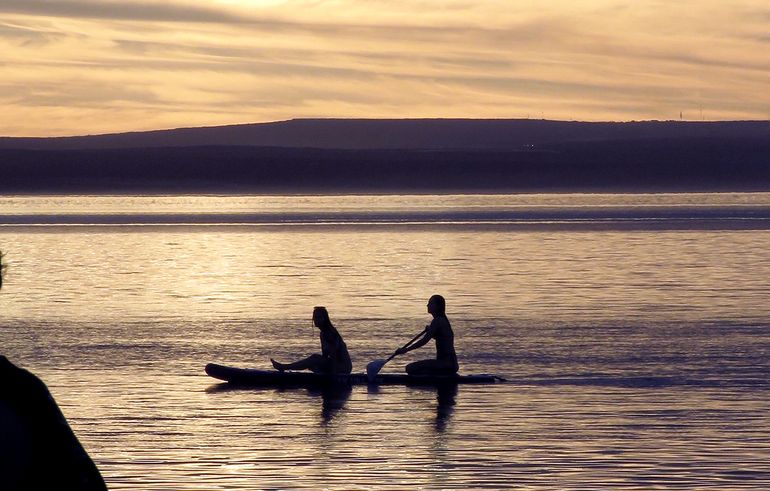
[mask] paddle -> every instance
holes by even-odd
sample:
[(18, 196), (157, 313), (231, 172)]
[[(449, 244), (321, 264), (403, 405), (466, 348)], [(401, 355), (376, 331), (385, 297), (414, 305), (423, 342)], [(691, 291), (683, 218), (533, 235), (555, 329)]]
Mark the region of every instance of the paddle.
[[(375, 360), (369, 363), (366, 368), (367, 374), (367, 378), (370, 383), (373, 382), (376, 376), (386, 363), (393, 359), (397, 354), (395, 351), (391, 356), (386, 359), (381, 359)], [(424, 330), (418, 334), (402, 347), (401, 349), (405, 349), (411, 345), (427, 331), (428, 327), (426, 326)]]

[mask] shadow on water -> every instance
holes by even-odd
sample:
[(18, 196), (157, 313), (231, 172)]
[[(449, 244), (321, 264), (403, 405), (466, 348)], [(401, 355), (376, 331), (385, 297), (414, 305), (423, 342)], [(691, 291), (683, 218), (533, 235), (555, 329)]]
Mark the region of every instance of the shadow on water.
[(442, 385), (437, 387), (437, 401), (435, 425), (435, 429), (438, 433), (442, 433), (445, 431), (448, 424), (454, 411), (459, 386), (456, 384), (449, 384), (447, 385)]
[(345, 406), (352, 393), (352, 386), (344, 385), (335, 385), (318, 388), (312, 388), (306, 389), (309, 395), (322, 398), (322, 409), (321, 413), (322, 419), (322, 425), (329, 424), (334, 418)]
[[(443, 433), (447, 428), (453, 414), (459, 389), (459, 384), (453, 383), (448, 383), (435, 386), (412, 386), (412, 389), (423, 391), (436, 391), (436, 416), (434, 422), (434, 428), (437, 433)], [(380, 386), (376, 385), (370, 385), (366, 388), (368, 393), (374, 395), (380, 393)]]
[(352, 386), (344, 384), (302, 388), (296, 387), (281, 387), (277, 388), (261, 387), (252, 387), (228, 383), (222, 383), (211, 386), (206, 389), (206, 393), (214, 393), (240, 391), (262, 391), (269, 390), (278, 394), (290, 392), (293, 393), (305, 392), (308, 396), (315, 398), (321, 398), (321, 424), (326, 425), (330, 423), (341, 410), (343, 410), (352, 393)]
[[(278, 394), (290, 392), (295, 393), (303, 391), (310, 397), (321, 398), (321, 424), (325, 425), (330, 423), (340, 411), (344, 410), (353, 390), (353, 386), (346, 384), (340, 384), (324, 385), (304, 388), (298, 387), (258, 387), (241, 385), (229, 383), (220, 383), (207, 388), (206, 393), (214, 393), (238, 391), (262, 391), (269, 390)], [(428, 391), (436, 391), (436, 414), (434, 422), (434, 429), (440, 433), (444, 432), (453, 414), (459, 389), (459, 384), (448, 383), (435, 386), (413, 386), (413, 390)], [(380, 385), (367, 385), (367, 393), (375, 395), (380, 392)]]

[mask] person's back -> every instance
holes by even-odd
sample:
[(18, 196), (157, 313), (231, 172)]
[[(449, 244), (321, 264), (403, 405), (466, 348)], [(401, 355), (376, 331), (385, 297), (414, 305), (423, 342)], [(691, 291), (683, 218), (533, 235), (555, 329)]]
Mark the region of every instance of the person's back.
[(328, 358), (330, 362), (330, 370), (334, 373), (351, 373), (352, 369), (352, 363), (350, 355), (346, 345), (342, 337), (333, 325), (330, 324), (321, 330), (320, 337), (322, 352), (323, 356)]
[(439, 315), (433, 319), (428, 331), (433, 333), (433, 338), (436, 344), (436, 360), (440, 362), (449, 370), (454, 374), (459, 369), (456, 352), (454, 346), (454, 334), (449, 321), (447, 317), (443, 315)]

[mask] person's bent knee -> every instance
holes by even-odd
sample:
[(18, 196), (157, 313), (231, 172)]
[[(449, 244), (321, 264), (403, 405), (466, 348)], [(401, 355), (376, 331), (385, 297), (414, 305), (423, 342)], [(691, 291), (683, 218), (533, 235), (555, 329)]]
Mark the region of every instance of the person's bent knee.
[(421, 375), (425, 373), (427, 369), (429, 369), (430, 365), (433, 360), (421, 360), (415, 362), (409, 363), (405, 368), (406, 373), (410, 375)]
[(331, 373), (331, 364), (329, 359), (320, 354), (314, 354), (308, 357), (309, 364), (309, 368), (312, 372), (317, 373)]
[(430, 360), (422, 360), (408, 364), (405, 369), (408, 375), (454, 375), (457, 371), (457, 367), (432, 359)]

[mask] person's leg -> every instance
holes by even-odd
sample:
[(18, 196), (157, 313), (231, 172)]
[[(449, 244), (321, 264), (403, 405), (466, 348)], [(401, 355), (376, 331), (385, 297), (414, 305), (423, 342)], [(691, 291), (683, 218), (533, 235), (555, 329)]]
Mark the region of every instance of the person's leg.
[(406, 372), (411, 375), (452, 375), (456, 373), (447, 363), (434, 359), (430, 359), (426, 360), (422, 360), (411, 363), (406, 366)]
[(286, 364), (277, 362), (271, 358), (271, 362), (276, 369), (280, 371), (291, 370), (310, 370), (316, 373), (327, 371), (326, 370), (329, 361), (320, 354), (313, 354), (306, 358), (295, 362)]
[(321, 355), (312, 355), (311, 358), (315, 357), (308, 369), (315, 373), (319, 373), (326, 374), (333, 372), (332, 367), (332, 363), (330, 359), (326, 358)]

